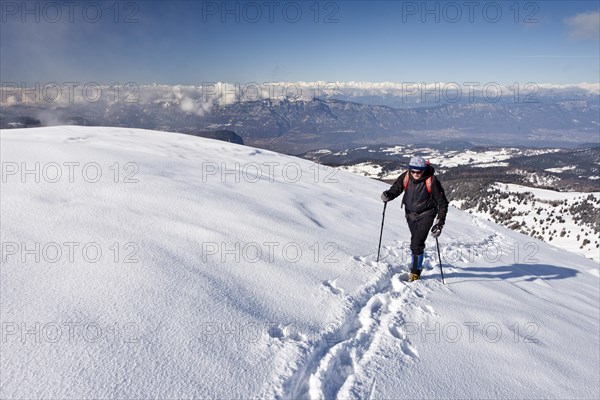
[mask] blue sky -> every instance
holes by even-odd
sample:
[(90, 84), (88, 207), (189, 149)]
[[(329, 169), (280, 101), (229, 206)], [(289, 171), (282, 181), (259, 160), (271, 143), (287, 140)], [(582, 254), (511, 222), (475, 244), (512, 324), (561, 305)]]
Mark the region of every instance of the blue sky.
[(219, 81), (236, 82), (308, 81), (427, 82), (527, 82), (563, 84), (600, 81), (599, 1), (538, 1), (414, 2), (308, 1), (204, 2), (198, 1), (146, 2), (80, 1), (71, 9), (63, 2), (3, 2), (0, 29), (0, 70), (2, 82), (68, 82), (194, 84)]

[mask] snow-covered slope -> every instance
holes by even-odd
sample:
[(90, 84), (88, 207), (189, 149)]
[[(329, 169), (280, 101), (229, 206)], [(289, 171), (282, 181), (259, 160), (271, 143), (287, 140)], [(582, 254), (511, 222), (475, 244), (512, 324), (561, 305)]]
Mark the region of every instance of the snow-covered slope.
[(600, 261), (600, 241), (593, 218), (598, 216), (600, 212), (600, 192), (591, 193), (573, 192), (559, 192), (513, 184), (497, 183), (489, 189), (489, 196), (483, 201), (478, 202), (470, 208), (465, 206), (463, 201), (459, 200), (452, 203), (457, 207), (463, 210), (486, 219), (500, 221), (504, 226), (552, 244), (562, 249), (583, 255), (597, 262)]
[(434, 242), (429, 239), (423, 281), (405, 284), (408, 233), (399, 200), (388, 205), (381, 262), (375, 262), (382, 210), (379, 193), (388, 187), (380, 182), (267, 151), (184, 135), (161, 132), (113, 128), (56, 127), (2, 131), (0, 318), (2, 327), (0, 396), (6, 398), (455, 398), (460, 397), (599, 398), (599, 264), (451, 208), (440, 242), (447, 285), (441, 285)]

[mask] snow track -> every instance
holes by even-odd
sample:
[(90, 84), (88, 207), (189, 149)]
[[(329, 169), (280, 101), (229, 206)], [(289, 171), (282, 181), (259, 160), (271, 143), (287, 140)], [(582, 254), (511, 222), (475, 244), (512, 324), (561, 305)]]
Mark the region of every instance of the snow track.
[[(416, 314), (435, 314), (434, 309), (427, 305), (421, 305), (430, 291), (429, 287), (439, 285), (427, 279), (428, 271), (431, 267), (428, 259), (425, 263), (425, 270), (422, 281), (411, 284), (407, 282), (408, 274), (405, 264), (398, 255), (403, 250), (398, 247), (386, 247), (385, 249), (392, 257), (397, 256), (387, 266), (387, 271), (367, 289), (360, 298), (347, 297), (349, 311), (343, 324), (336, 330), (327, 334), (321, 341), (317, 342), (290, 378), (283, 384), (282, 397), (288, 399), (302, 399), (369, 398), (375, 386), (375, 377), (368, 379), (370, 372), (363, 367), (373, 354), (378, 354), (383, 342), (392, 343), (402, 357), (404, 363), (408, 365), (419, 359), (418, 351), (411, 343), (404, 330), (405, 322)], [(359, 262), (358, 268), (364, 268), (375, 265), (374, 256), (354, 258)], [(343, 290), (337, 288), (334, 281), (322, 282), (334, 294), (343, 296)]]

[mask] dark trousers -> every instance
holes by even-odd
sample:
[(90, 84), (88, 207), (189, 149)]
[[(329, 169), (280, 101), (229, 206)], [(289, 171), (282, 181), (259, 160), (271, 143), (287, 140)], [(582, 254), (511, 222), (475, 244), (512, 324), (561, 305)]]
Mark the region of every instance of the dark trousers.
[(421, 255), (424, 251), (426, 238), (433, 224), (436, 214), (436, 210), (431, 210), (420, 214), (408, 213), (407, 212), (406, 217), (411, 234), (411, 243), (410, 247), (413, 255)]

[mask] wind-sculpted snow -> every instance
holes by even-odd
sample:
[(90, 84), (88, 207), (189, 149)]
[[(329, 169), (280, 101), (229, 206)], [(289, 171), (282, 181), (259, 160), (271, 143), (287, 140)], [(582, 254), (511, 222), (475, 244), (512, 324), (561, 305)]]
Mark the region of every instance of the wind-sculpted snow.
[(406, 284), (408, 232), (399, 200), (388, 205), (380, 263), (375, 263), (382, 208), (379, 195), (387, 184), (268, 151), (184, 135), (134, 129), (55, 127), (2, 131), (0, 318), (2, 327), (0, 396), (4, 398), (485, 398), (598, 398), (599, 349), (599, 264), (451, 208), (440, 242), (446, 285), (440, 279), (435, 243), (428, 239), (422, 281)]

